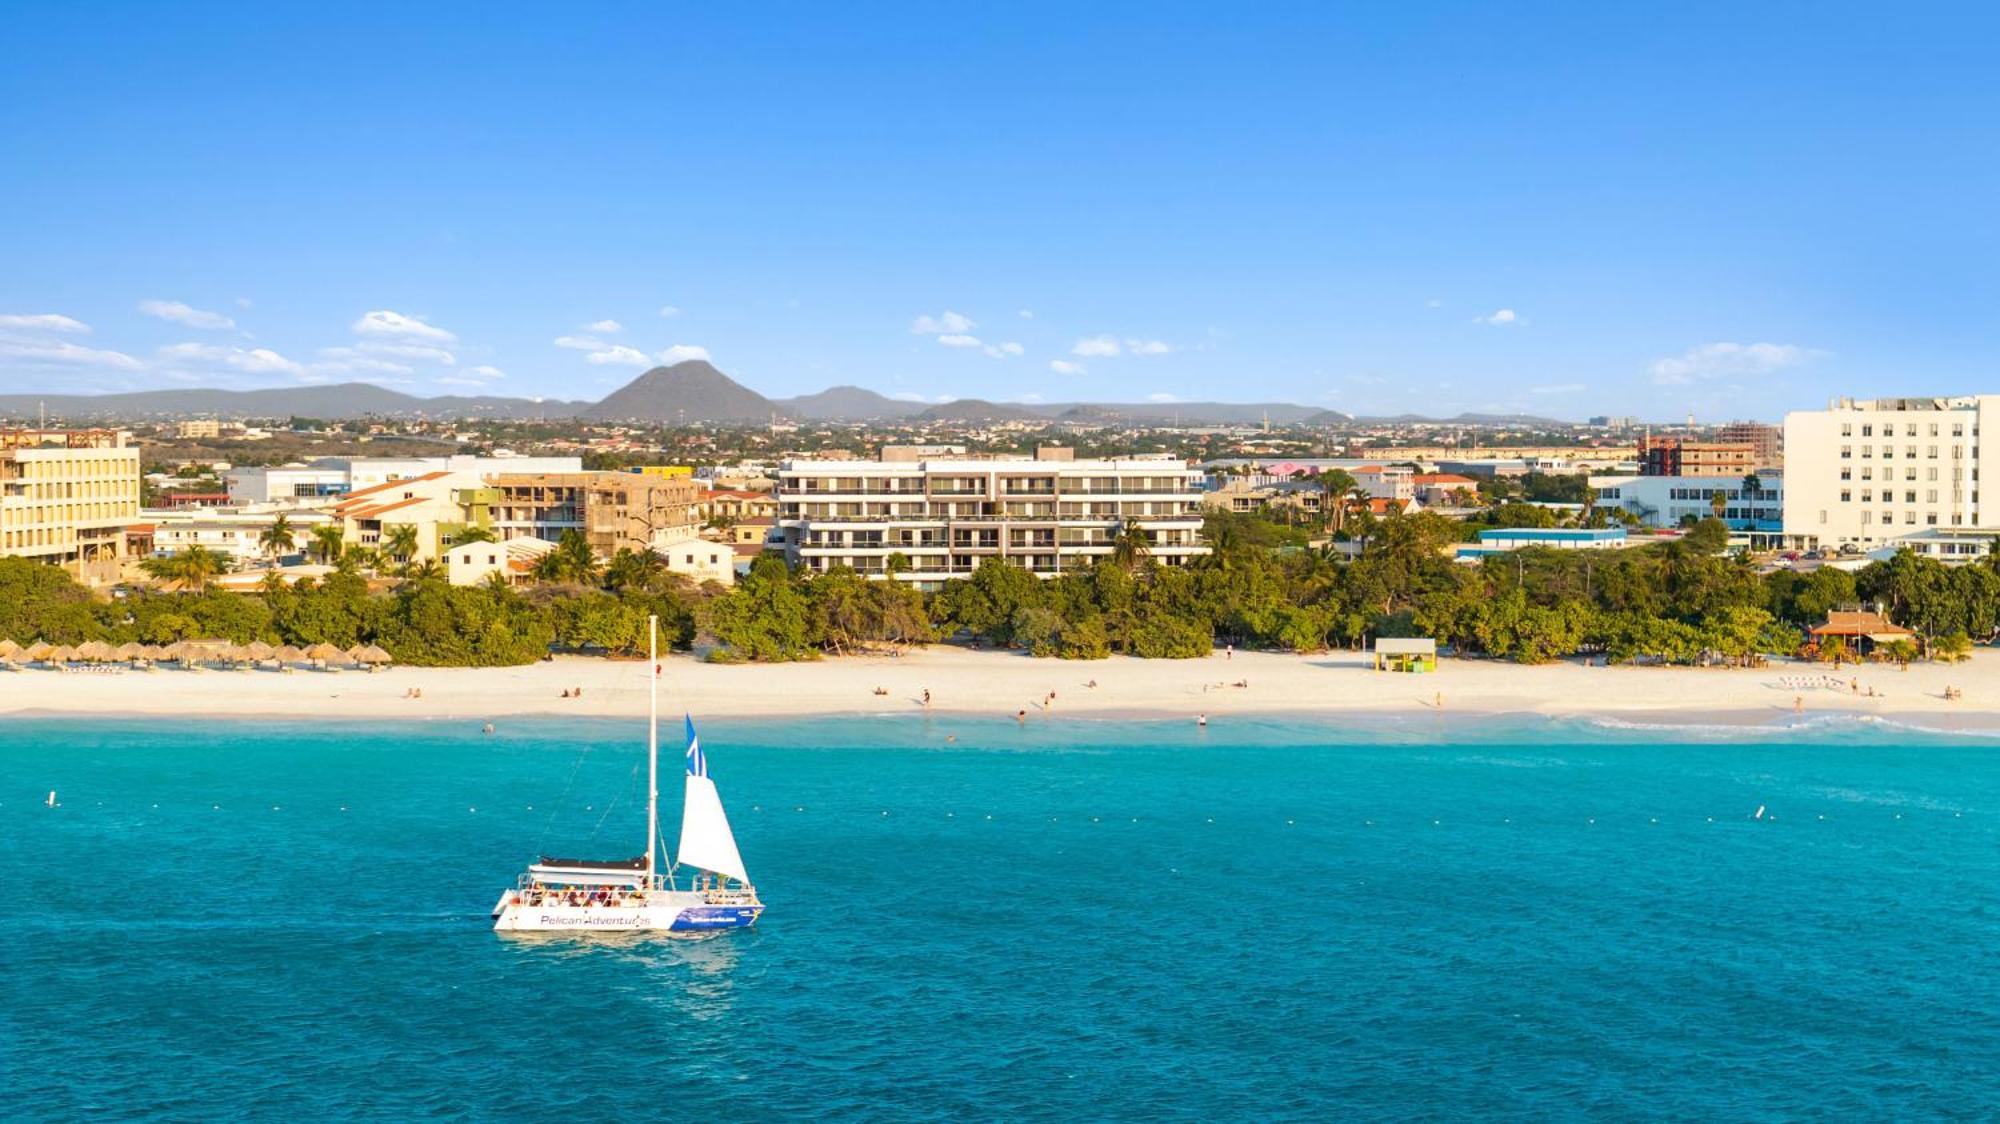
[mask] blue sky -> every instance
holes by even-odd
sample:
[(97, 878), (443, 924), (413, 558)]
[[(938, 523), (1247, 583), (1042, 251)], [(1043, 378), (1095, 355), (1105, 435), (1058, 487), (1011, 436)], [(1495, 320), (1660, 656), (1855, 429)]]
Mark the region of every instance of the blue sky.
[(662, 357), (697, 354), (774, 397), (850, 382), (909, 397), (1290, 400), (1361, 412), (1523, 409), (1554, 415), (1773, 416), (1838, 395), (1994, 390), (2000, 86), (1991, 76), (2000, 15), (1975, 6), (1712, 5), (1019, 5), (955, 11), (944, 5), (285, 6), (15, 6), (0, 52), (0, 392), (371, 380), (419, 394), (480, 392), (595, 399)]

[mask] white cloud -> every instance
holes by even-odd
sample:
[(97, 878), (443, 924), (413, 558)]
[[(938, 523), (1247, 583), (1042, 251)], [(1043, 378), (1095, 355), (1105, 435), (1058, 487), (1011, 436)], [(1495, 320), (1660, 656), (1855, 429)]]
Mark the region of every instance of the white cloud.
[(138, 310), (144, 314), (197, 329), (212, 330), (225, 330), (235, 328), (236, 324), (231, 318), (220, 313), (198, 309), (179, 301), (150, 299), (139, 301)]
[(962, 348), (976, 348), (982, 346), (981, 342), (977, 337), (963, 334), (944, 334), (936, 336), (937, 342), (947, 347)]
[(478, 365), (464, 369), (466, 375), (482, 379), (504, 379), (506, 376), (504, 371), (494, 366), (488, 365)]
[(163, 346), (157, 353), (162, 364), (175, 367), (219, 364), (234, 370), (252, 374), (266, 374), (279, 373), (303, 376), (307, 373), (304, 366), (269, 348), (250, 348), (190, 342)]
[(603, 349), (609, 345), (603, 341), (591, 336), (582, 336), (564, 335), (552, 340), (554, 346), (575, 350), (594, 351)]
[(711, 357), (710, 352), (703, 346), (676, 344), (657, 353), (658, 360), (662, 363), (670, 365), (688, 361), (708, 361)]
[(661, 307), (658, 311), (658, 315), (663, 318), (671, 318), (680, 315), (682, 310), (675, 306), (669, 304)]
[(34, 363), (103, 367), (122, 370), (140, 370), (144, 365), (132, 356), (116, 351), (84, 347), (67, 341), (8, 338), (0, 338), (0, 359), (11, 359)]
[(1665, 385), (1675, 385), (1722, 377), (1763, 375), (1803, 362), (1818, 354), (1810, 349), (1788, 344), (1713, 342), (1691, 348), (1680, 355), (1657, 359), (1648, 367), (1654, 382)]
[(42, 314), (0, 314), (0, 329), (11, 329), (86, 334), (92, 330), (88, 325), (70, 317), (58, 314), (46, 313)]
[(1165, 392), (1158, 392), (1147, 395), (1147, 400), (1154, 403), (1167, 404), (1180, 402), (1181, 400), (1177, 395)]
[(252, 300), (247, 297), (237, 297), (234, 302), (238, 308), (245, 310), (252, 308)]
[(622, 325), (614, 319), (603, 319), (585, 326), (582, 331), (597, 333), (616, 333), (622, 331)]
[(1433, 298), (1425, 301), (1425, 307), (1432, 309), (1442, 308), (1444, 302), (1439, 299)]
[(1168, 354), (1173, 350), (1171, 346), (1163, 341), (1153, 340), (1127, 339), (1125, 343), (1131, 354), (1148, 356)]
[(595, 365), (617, 364), (644, 367), (650, 365), (651, 361), (645, 353), (634, 348), (621, 345), (612, 345), (585, 355), (586, 361)]
[(440, 376), (433, 380), (438, 385), (484, 389), (489, 386), (488, 382), (476, 377), (454, 376)]
[(1082, 364), (1060, 359), (1050, 360), (1049, 368), (1056, 373), (1067, 375), (1081, 375), (1086, 373), (1086, 367)]
[(429, 340), (441, 343), (454, 343), (457, 338), (453, 333), (430, 324), (420, 318), (386, 310), (368, 311), (351, 326), (354, 334), (366, 336), (403, 337)]
[(993, 345), (988, 345), (983, 348), (984, 353), (994, 358), (1017, 357), (1023, 355), (1025, 350), (1022, 344), (1010, 341)]
[[(1577, 393), (1588, 389), (1587, 384), (1579, 383), (1563, 383), (1559, 384), (1547, 384), (1528, 387), (1528, 393), (1535, 395), (1556, 395)], [(1445, 388), (1446, 384), (1441, 384), (1440, 389)]]
[(359, 349), (371, 353), (394, 356), (399, 358), (429, 360), (445, 365), (454, 365), (457, 361), (455, 355), (446, 349), (418, 344), (383, 343), (374, 341), (365, 341), (359, 345)]
[(1502, 308), (1488, 315), (1475, 317), (1473, 322), (1487, 325), (1500, 327), (1513, 326), (1522, 323), (1515, 310), (1508, 308)]
[(1017, 312), (1018, 317), (1025, 320), (1034, 320), (1035, 314), (1032, 310), (1026, 309), (1022, 309)]
[(926, 315), (917, 317), (913, 322), (910, 330), (912, 334), (923, 335), (962, 335), (977, 327), (976, 322), (960, 313), (948, 310), (936, 318)]
[(1046, 401), (1045, 397), (1041, 394), (1037, 392), (1029, 392), (1018, 395), (1013, 400), (1025, 404), (1041, 404)]
[(1078, 340), (1071, 350), (1071, 354), (1080, 357), (1116, 357), (1123, 351), (1118, 340), (1108, 335)]

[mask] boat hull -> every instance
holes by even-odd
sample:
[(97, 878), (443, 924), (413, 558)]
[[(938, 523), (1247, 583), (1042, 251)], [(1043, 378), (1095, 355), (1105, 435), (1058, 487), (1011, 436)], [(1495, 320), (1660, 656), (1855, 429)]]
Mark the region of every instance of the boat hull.
[(516, 893), (504, 897), (493, 912), (495, 931), (623, 932), (699, 932), (746, 928), (754, 924), (763, 910), (761, 905), (712, 904), (693, 894), (677, 895), (667, 900), (627, 906), (548, 904), (526, 905)]

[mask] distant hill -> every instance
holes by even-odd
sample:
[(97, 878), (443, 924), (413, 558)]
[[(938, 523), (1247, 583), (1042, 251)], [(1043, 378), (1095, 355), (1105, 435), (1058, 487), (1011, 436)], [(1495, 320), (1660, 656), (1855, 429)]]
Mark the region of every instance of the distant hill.
[(863, 421), (907, 418), (924, 408), (920, 404), (894, 399), (864, 388), (844, 384), (813, 394), (773, 400), (775, 406), (798, 418), (819, 421)]
[(1287, 403), (1148, 402), (1144, 403), (1077, 403), (1039, 407), (1046, 414), (1070, 421), (1123, 422), (1137, 424), (1228, 425), (1257, 425), (1266, 420), (1275, 425), (1296, 424), (1316, 415), (1332, 412)]
[(732, 380), (705, 360), (688, 360), (669, 367), (652, 368), (579, 415), (585, 419), (603, 421), (742, 423), (767, 422), (783, 412), (776, 403)]
[(894, 399), (859, 386), (847, 385), (776, 401), (745, 387), (705, 361), (696, 360), (648, 370), (598, 403), (485, 396), (418, 397), (373, 384), (356, 382), (250, 390), (180, 389), (97, 395), (0, 395), (0, 418), (34, 419), (44, 406), (52, 419), (137, 420), (207, 416), (244, 419), (399, 417), (440, 419), (475, 418), (514, 420), (581, 418), (594, 421), (631, 421), (664, 424), (759, 425), (779, 416), (819, 422), (911, 421), (952, 422), (1055, 421), (1081, 424), (1116, 425), (1331, 425), (1355, 422), (1554, 426), (1566, 423), (1525, 415), (1466, 414), (1439, 420), (1412, 414), (1355, 419), (1342, 412), (1288, 403), (1173, 402), (1117, 403), (1002, 403), (968, 398), (931, 406)]
[[(1351, 418), (1346, 415), (1336, 415), (1336, 421), (1355, 421), (1372, 424), (1428, 424), (1565, 426), (1573, 423), (1526, 414), (1495, 414), (1467, 412), (1450, 417), (1442, 418), (1409, 413), (1390, 416), (1364, 416)], [(1308, 419), (1305, 424), (1334, 424), (1334, 421), (1322, 422)]]
[(960, 422), (1049, 421), (1049, 415), (1025, 406), (997, 403), (979, 399), (959, 399), (922, 410), (913, 417), (921, 421)]
[(347, 383), (248, 390), (180, 389), (97, 395), (0, 395), (0, 416), (35, 419), (44, 408), (49, 415), (63, 418), (138, 419), (212, 415), (239, 418), (406, 416), (440, 418), (479, 417), (514, 419), (574, 417), (587, 403), (480, 396), (416, 397), (368, 383)]

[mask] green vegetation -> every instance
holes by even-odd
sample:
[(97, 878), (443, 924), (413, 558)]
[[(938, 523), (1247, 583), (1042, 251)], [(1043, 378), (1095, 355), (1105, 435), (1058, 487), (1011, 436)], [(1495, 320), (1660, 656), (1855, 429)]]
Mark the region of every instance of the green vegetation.
[[(994, 559), (934, 594), (842, 569), (807, 576), (766, 555), (734, 589), (694, 588), (650, 553), (623, 551), (600, 566), (578, 536), (567, 539), (536, 568), (545, 581), (531, 589), (450, 587), (434, 565), (409, 566), (396, 588), (377, 592), (359, 572), (367, 553), (350, 546), (326, 580), (244, 594), (208, 591), (209, 563), (193, 551), (148, 565), (182, 588), (100, 602), (56, 569), (19, 559), (0, 559), (0, 635), (24, 643), (219, 638), (296, 645), (378, 643), (404, 664), (473, 665), (528, 663), (553, 649), (631, 654), (644, 651), (646, 615), (657, 612), (673, 648), (705, 647), (720, 661), (789, 661), (955, 637), (1057, 658), (1092, 659), (1119, 653), (1152, 658), (1203, 657), (1219, 643), (1289, 652), (1359, 646), (1378, 636), (1430, 636), (1457, 653), (1533, 663), (1584, 654), (1617, 662), (1689, 663), (1746, 660), (1760, 653), (1849, 658), (1846, 643), (1807, 644), (1809, 629), (1840, 605), (1877, 601), (1916, 638), (1876, 653), (1888, 659), (1958, 659), (2000, 635), (2000, 556), (1955, 568), (1906, 552), (1852, 574), (1831, 568), (1759, 574), (1746, 560), (1726, 555), (1727, 528), (1706, 519), (1680, 540), (1619, 551), (1522, 550), (1463, 566), (1449, 557), (1467, 525), (1423, 513), (1355, 522), (1358, 555), (1304, 549), (1305, 531), (1255, 516), (1216, 514), (1207, 521), (1212, 553), (1185, 567), (1163, 566), (1137, 528), (1121, 529), (1111, 556), (1048, 580)], [(891, 557), (889, 569), (907, 569), (908, 558)]]

